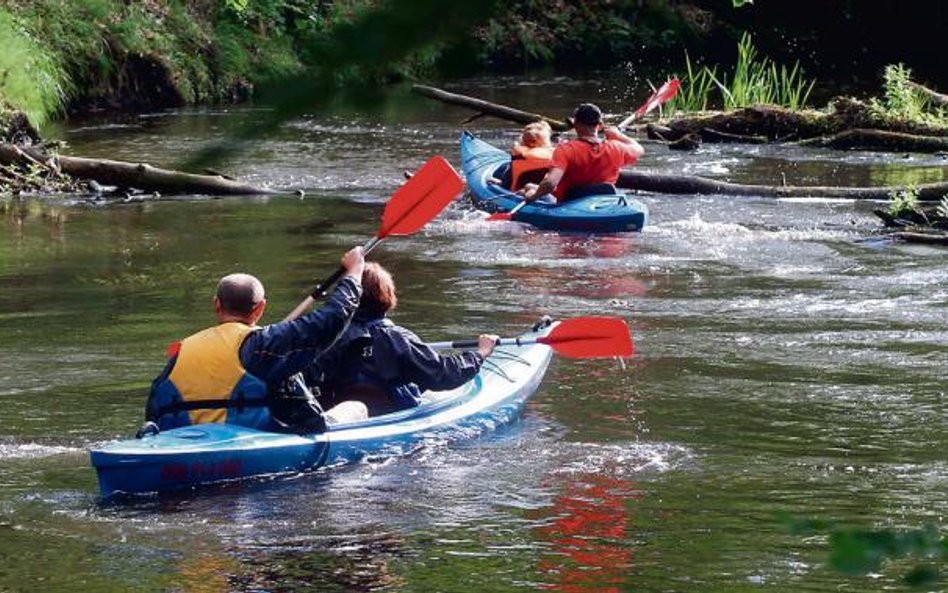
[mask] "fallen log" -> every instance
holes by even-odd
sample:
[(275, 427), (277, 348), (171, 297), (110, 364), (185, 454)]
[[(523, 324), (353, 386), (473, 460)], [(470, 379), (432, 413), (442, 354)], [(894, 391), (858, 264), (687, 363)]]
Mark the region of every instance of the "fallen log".
[(554, 131), (567, 131), (573, 127), (569, 122), (537, 114), (463, 95), (452, 93), (433, 87), (415, 84), (411, 88), (412, 92), (446, 103), (466, 107), (478, 112), (477, 116), (488, 115), (523, 125), (541, 120), (548, 122)]
[(300, 193), (297, 191), (258, 187), (216, 175), (201, 175), (160, 168), (141, 163), (48, 154), (36, 147), (20, 147), (10, 144), (0, 144), (0, 163), (23, 166), (40, 165), (80, 180), (92, 180), (100, 184), (167, 194), (248, 195)]
[(948, 105), (948, 95), (935, 91), (913, 81), (908, 81), (909, 86), (923, 95), (933, 103), (943, 106)]
[(948, 233), (927, 233), (917, 232), (901, 231), (890, 234), (891, 236), (909, 243), (914, 243), (940, 245), (948, 245)]
[[(684, 195), (696, 195), (711, 194), (783, 198), (798, 197), (812, 197), (863, 200), (887, 200), (896, 192), (910, 190), (903, 186), (879, 187), (791, 186), (771, 186), (739, 184), (695, 176), (684, 176), (647, 173), (631, 170), (622, 170), (615, 186), (620, 188), (660, 193)], [(948, 191), (948, 182), (917, 185), (911, 189), (918, 192), (918, 200), (923, 201), (939, 201)]]
[(797, 143), (803, 146), (814, 146), (847, 150), (864, 150), (930, 153), (948, 151), (948, 137), (928, 136), (892, 131), (872, 129), (853, 129), (843, 131), (831, 136), (807, 139)]

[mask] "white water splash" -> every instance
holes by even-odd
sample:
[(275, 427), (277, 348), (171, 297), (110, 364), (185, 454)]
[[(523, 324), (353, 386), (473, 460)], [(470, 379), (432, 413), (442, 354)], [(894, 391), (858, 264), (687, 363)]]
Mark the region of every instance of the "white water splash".
[(36, 459), (69, 453), (74, 453), (81, 452), (81, 449), (72, 447), (43, 445), (35, 443), (0, 443), (0, 459), (4, 460), (13, 459)]

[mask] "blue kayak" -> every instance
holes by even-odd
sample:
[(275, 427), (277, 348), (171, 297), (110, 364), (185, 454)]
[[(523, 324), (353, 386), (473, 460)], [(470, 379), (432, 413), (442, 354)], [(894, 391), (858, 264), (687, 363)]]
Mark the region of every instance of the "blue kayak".
[[(566, 231), (607, 232), (639, 231), (647, 224), (648, 208), (642, 203), (624, 193), (587, 196), (558, 205), (538, 203), (528, 204), (514, 214), (513, 220), (528, 223), (541, 229)], [(501, 179), (504, 170), (509, 166), (511, 159), (510, 154), (464, 131), (461, 137), (462, 170), (468, 185), (475, 208), (489, 212), (508, 212), (521, 203), (522, 198), (499, 184), (490, 182), (491, 179)]]
[[(404, 454), (433, 439), (442, 442), (464, 438), (513, 421), (518, 417), (527, 398), (535, 392), (550, 362), (552, 351), (546, 344), (497, 347), (475, 378), (455, 390), (424, 393), (418, 407), (360, 421), (330, 425), (324, 433), (305, 435), (273, 433), (224, 424), (204, 424), (170, 430), (142, 438), (113, 442), (91, 452), (91, 462), (97, 472), (101, 496), (106, 499), (120, 493), (139, 494), (167, 491), (264, 475), (302, 472), (322, 467), (355, 462), (368, 457)], [(522, 335), (529, 338), (547, 334), (556, 324)]]

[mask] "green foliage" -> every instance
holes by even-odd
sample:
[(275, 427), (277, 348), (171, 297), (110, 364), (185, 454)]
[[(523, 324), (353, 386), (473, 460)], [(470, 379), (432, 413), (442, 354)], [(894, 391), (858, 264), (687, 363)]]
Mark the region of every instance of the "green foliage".
[(23, 27), (22, 23), (6, 10), (0, 10), (0, 46), (3, 50), (0, 54), (0, 104), (5, 102), (17, 109), (24, 111), (34, 125), (41, 125), (50, 117), (62, 109), (70, 86), (64, 71), (54, 55)]
[(919, 196), (918, 189), (910, 185), (907, 189), (898, 191), (891, 195), (888, 211), (892, 216), (899, 216), (910, 211), (914, 211), (917, 209)]
[[(912, 588), (931, 588), (941, 581), (941, 572), (936, 564), (943, 564), (948, 558), (948, 540), (932, 525), (913, 530), (869, 529), (848, 527), (842, 528), (827, 522), (796, 519), (784, 516), (783, 521), (794, 534), (808, 537), (820, 534), (828, 534), (829, 554), (829, 565), (838, 572), (851, 575), (863, 575), (879, 572), (896, 563), (899, 569), (905, 570), (901, 581)], [(907, 560), (910, 564), (922, 559), (923, 563), (905, 566)]]
[(641, 2), (637, 0), (579, 0), (568, 2), (561, 0), (510, 0), (501, 4), (496, 14), (475, 30), (475, 43), (468, 44), (478, 63), (489, 66), (493, 69), (522, 70), (547, 66), (587, 68), (609, 66), (631, 59), (641, 59), (644, 49), (658, 53), (678, 46), (696, 31), (684, 7), (669, 2)]
[(936, 214), (940, 217), (948, 219), (948, 195), (943, 196), (936, 208)]
[(884, 100), (872, 99), (870, 103), (870, 111), (877, 117), (888, 120), (901, 120), (916, 123), (940, 126), (948, 126), (948, 114), (943, 108), (932, 105), (930, 100), (912, 86), (911, 75), (911, 70), (901, 63), (886, 66), (884, 73)]
[(730, 78), (726, 73), (719, 76), (716, 67), (702, 66), (696, 70), (686, 52), (686, 74), (679, 77), (683, 86), (669, 107), (674, 111), (698, 111), (707, 109), (715, 89), (719, 90), (720, 106), (726, 109), (732, 109), (758, 104), (775, 104), (791, 109), (803, 109), (816, 82), (804, 78), (798, 61), (790, 69), (785, 65), (778, 65), (769, 58), (759, 56), (749, 33), (744, 33), (738, 45), (737, 60)]

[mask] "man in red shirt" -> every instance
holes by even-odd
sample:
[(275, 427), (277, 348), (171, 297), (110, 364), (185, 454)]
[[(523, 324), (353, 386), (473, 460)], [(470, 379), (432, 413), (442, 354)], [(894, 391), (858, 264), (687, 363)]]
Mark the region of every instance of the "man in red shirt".
[[(538, 185), (526, 187), (522, 192), (526, 202), (534, 201), (552, 193), (558, 203), (589, 195), (615, 192), (614, 185), (623, 166), (634, 164), (645, 151), (640, 144), (614, 127), (604, 128), (602, 121), (602, 113), (596, 105), (584, 102), (574, 111), (574, 125), (577, 135), (576, 139), (558, 145), (554, 152), (550, 170)], [(601, 129), (606, 139), (598, 137)]]

